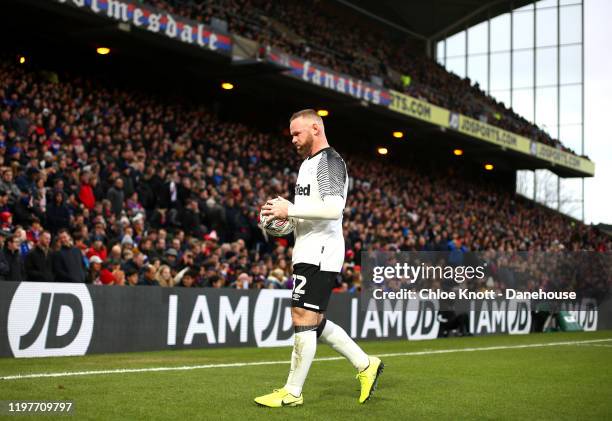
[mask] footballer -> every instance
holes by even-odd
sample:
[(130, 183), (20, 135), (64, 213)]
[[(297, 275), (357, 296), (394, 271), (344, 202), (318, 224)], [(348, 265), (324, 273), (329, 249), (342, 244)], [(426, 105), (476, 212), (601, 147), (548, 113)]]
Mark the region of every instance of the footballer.
[(285, 385), (269, 394), (254, 398), (257, 404), (268, 407), (298, 406), (304, 404), (302, 389), (315, 354), (318, 340), (329, 345), (349, 360), (356, 370), (361, 387), (359, 403), (367, 402), (376, 386), (384, 365), (379, 358), (367, 355), (350, 337), (344, 329), (325, 318), (325, 313), (336, 278), (342, 268), (345, 250), (342, 226), (342, 217), (348, 190), (348, 177), (345, 163), (338, 153), (328, 145), (322, 119), (312, 108), (294, 113), (290, 119), (290, 135), (298, 153), (304, 160), (300, 167), (296, 185), (294, 203), (282, 198), (268, 201), (262, 208), (262, 215), (278, 219), (292, 218), (295, 222), (295, 243), (292, 260), (293, 267), (292, 320), (294, 328), (294, 343), (289, 373)]

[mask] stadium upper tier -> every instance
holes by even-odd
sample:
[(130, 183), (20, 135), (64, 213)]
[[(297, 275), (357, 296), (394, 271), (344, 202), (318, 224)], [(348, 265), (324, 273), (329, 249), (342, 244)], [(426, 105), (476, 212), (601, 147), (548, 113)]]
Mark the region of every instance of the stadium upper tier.
[[(241, 272), (264, 277), (279, 269), (282, 278), (290, 274), (291, 241), (267, 242), (257, 224), (258, 209), (268, 198), (283, 195), (290, 198), (300, 160), (288, 139), (259, 131), (238, 122), (222, 121), (204, 107), (146, 92), (123, 90), (99, 82), (96, 78), (55, 73), (49, 69), (28, 67), (4, 60), (0, 64), (0, 215), (3, 232), (27, 232), (28, 248), (36, 243), (42, 225), (54, 234), (64, 227), (70, 231), (85, 255), (117, 264), (138, 266), (136, 255), (146, 254), (150, 260), (174, 257), (173, 272), (187, 266), (197, 267), (200, 280), (209, 286), (220, 279), (230, 285)], [(395, 167), (383, 161), (344, 153), (352, 181), (343, 223), (347, 245), (347, 264), (358, 263), (361, 249), (444, 250), (462, 247), (472, 250), (612, 250), (611, 239), (593, 228), (480, 181), (463, 176), (460, 167), (437, 167), (416, 161), (407, 167)]]
[(424, 47), (415, 42), (406, 42), (405, 36), (400, 43), (398, 34), (345, 9), (340, 10), (326, 3), (313, 0), (294, 1), (288, 0), (151, 0), (151, 4), (163, 10), (207, 24), (214, 18), (227, 21), (229, 32), (258, 41), (262, 45), (269, 45), (337, 71), (368, 81), (378, 77), (388, 87), (462, 114), (571, 153), (575, 153), (534, 124), (517, 114), (509, 107), (488, 95), (468, 78), (463, 79), (447, 71), (440, 65), (423, 54)]

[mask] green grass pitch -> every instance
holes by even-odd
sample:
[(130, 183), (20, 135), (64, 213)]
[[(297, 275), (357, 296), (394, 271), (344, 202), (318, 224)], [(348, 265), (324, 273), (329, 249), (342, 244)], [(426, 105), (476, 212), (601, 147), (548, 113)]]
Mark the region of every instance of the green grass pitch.
[[(498, 336), (459, 338), (428, 341), (388, 341), (362, 342), (364, 349), (370, 354), (410, 353), (414, 354), (383, 357), (386, 367), (373, 398), (363, 406), (357, 403), (358, 385), (353, 368), (344, 360), (314, 361), (304, 389), (304, 407), (272, 409), (255, 406), (253, 398), (283, 385), (289, 368), (290, 348), (261, 349), (247, 348), (189, 350), (34, 359), (0, 359), (0, 377), (21, 374), (184, 366), (271, 361), (280, 361), (276, 364), (202, 368), (189, 370), (101, 374), (64, 377), (0, 379), (0, 400), (74, 401), (75, 411), (70, 419), (89, 420), (159, 420), (232, 419), (243, 420), (270, 419), (289, 420), (426, 419), (445, 420), (482, 419), (612, 420), (612, 330), (587, 333), (557, 333), (520, 336)], [(330, 347), (319, 345), (316, 358), (337, 356)], [(486, 347), (495, 349), (440, 353), (430, 351)], [(564, 345), (525, 347), (519, 345), (552, 343), (572, 342)], [(29, 419), (27, 416), (5, 416), (4, 419)], [(44, 416), (44, 419), (67, 419), (63, 416)], [(611, 339), (607, 341), (576, 343), (600, 339)]]

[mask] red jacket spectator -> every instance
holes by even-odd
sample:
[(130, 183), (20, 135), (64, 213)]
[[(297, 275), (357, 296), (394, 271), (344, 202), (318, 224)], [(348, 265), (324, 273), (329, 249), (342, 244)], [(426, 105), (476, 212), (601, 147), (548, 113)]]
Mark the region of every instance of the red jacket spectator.
[(106, 261), (107, 257), (107, 251), (106, 247), (102, 247), (102, 249), (97, 250), (93, 247), (90, 247), (86, 253), (86, 254), (89, 259), (94, 256), (98, 256), (102, 261)]
[(95, 196), (92, 188), (90, 184), (83, 182), (80, 187), (79, 194), (79, 199), (87, 209), (91, 210), (94, 209), (96, 200), (95, 201)]

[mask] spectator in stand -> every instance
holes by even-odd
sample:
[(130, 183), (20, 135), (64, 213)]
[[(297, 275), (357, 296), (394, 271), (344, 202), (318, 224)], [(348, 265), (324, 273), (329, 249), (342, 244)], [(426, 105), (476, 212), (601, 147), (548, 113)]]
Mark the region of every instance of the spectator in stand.
[(90, 211), (94, 209), (96, 203), (96, 199), (94, 193), (92, 185), (90, 182), (91, 178), (91, 173), (87, 171), (81, 175), (81, 183), (79, 193), (79, 199), (86, 209), (90, 210)]
[(123, 209), (125, 197), (124, 188), (124, 180), (119, 177), (115, 179), (113, 186), (109, 189), (107, 194), (107, 198), (110, 202), (111, 206), (111, 210), (115, 217), (118, 217)]
[(148, 264), (144, 267), (142, 276), (139, 282), (139, 285), (154, 286), (159, 286), (159, 284), (157, 280), (156, 279), (156, 269), (153, 265), (149, 264)]
[(31, 224), (30, 229), (26, 231), (26, 236), (28, 241), (32, 244), (37, 244), (43, 231), (44, 231), (39, 219), (34, 219)]
[(6, 231), (13, 231), (14, 229), (12, 212), (5, 211), (0, 213), (0, 218), (1, 228)]
[(177, 265), (179, 264), (178, 259), (178, 254), (177, 250), (173, 248), (169, 248), (165, 253), (165, 264), (169, 266), (172, 269), (177, 269)]
[(252, 287), (253, 279), (247, 274), (249, 273), (242, 272), (237, 278), (233, 286), (237, 289), (251, 289)]
[(139, 284), (139, 275), (137, 271), (131, 268), (125, 272), (125, 277), (126, 281), (125, 284), (129, 286), (135, 286)]
[(18, 234), (14, 234), (7, 238), (0, 259), (0, 267), (4, 272), (0, 274), (4, 279), (17, 282), (22, 282), (26, 280), (24, 265), (22, 257), (20, 253), (20, 245), (21, 239)]
[(160, 286), (165, 287), (173, 287), (175, 284), (174, 280), (172, 276), (170, 267), (164, 264), (159, 267), (156, 274), (155, 278)]
[(29, 188), (26, 186), (20, 187), (20, 195), (18, 199), (14, 204), (13, 211), (14, 209), (14, 220), (15, 224), (25, 226), (30, 226), (35, 218), (37, 218), (31, 204), (29, 192)]
[(126, 279), (125, 272), (118, 270), (119, 271), (115, 271), (111, 272), (111, 273), (113, 277), (113, 285), (121, 286), (125, 286), (126, 282)]
[(56, 234), (61, 230), (66, 230), (70, 227), (71, 219), (71, 215), (70, 210), (65, 202), (64, 194), (60, 189), (53, 192), (53, 201), (48, 205), (46, 213), (46, 225), (52, 234)]
[(9, 281), (8, 277), (10, 269), (8, 260), (6, 255), (4, 252), (5, 245), (7, 238), (11, 236), (11, 233), (0, 229), (0, 281)]
[[(106, 266), (100, 264), (100, 268), (98, 280), (101, 285), (112, 285), (117, 283), (117, 279), (121, 279), (123, 272), (120, 270), (110, 270), (114, 269), (108, 265)], [(96, 259), (95, 258), (96, 262), (100, 259)]]
[(63, 229), (58, 232), (57, 239), (58, 246), (52, 257), (54, 277), (56, 281), (62, 282), (85, 283), (87, 276), (87, 272), (81, 251), (73, 245), (72, 239), (67, 230)]
[(40, 235), (37, 244), (25, 258), (25, 264), (26, 278), (28, 281), (39, 282), (51, 282), (55, 280), (53, 270), (52, 253), (50, 247), (52, 238), (49, 231), (43, 231)]
[(100, 235), (94, 235), (91, 247), (87, 251), (86, 255), (90, 260), (94, 256), (99, 257), (104, 262), (107, 258), (107, 250), (103, 242), (104, 241), (104, 237)]
[(222, 277), (218, 275), (214, 275), (210, 277), (209, 282), (209, 286), (212, 288), (222, 288), (224, 285), (224, 281)]
[(0, 189), (8, 193), (9, 195), (9, 204), (13, 204), (19, 199), (20, 195), (20, 190), (16, 183), (14, 182), (13, 177), (13, 170), (7, 167), (1, 174), (0, 185)]
[[(413, 96), (528, 137), (566, 151), (571, 151), (545, 132), (484, 92), (477, 83), (472, 84), (470, 78), (462, 78), (448, 71), (424, 54), (422, 44), (406, 42), (405, 37), (399, 37), (387, 27), (359, 14), (352, 14), (344, 8), (312, 0), (295, 1), (287, 0), (263, 0), (210, 2), (189, 2), (182, 0), (160, 0), (155, 2), (157, 7), (209, 24), (213, 17), (226, 20), (230, 31), (259, 42), (263, 53), (271, 46), (341, 73), (346, 73), (370, 83), (375, 78), (383, 81), (386, 87), (405, 92)], [(297, 21), (310, 23), (298, 26), (293, 25)], [(313, 24), (317, 26), (317, 31), (308, 31)]]
[(102, 260), (97, 256), (93, 256), (89, 261), (89, 268), (86, 282), (90, 284), (97, 285), (102, 284), (101, 279), (102, 264)]
[(272, 289), (281, 289), (285, 286), (283, 284), (285, 280), (283, 271), (279, 268), (275, 268), (277, 269), (272, 270), (266, 280), (265, 284), (265, 288)]
[[(8, 203), (9, 195), (8, 191), (1, 188), (0, 189), (0, 214), (4, 214), (6, 212), (10, 215), (11, 206)], [(10, 229), (8, 230), (12, 229), (12, 221), (9, 223), (8, 221), (4, 221), (4, 217), (0, 222), (2, 224), (3, 230), (5, 225), (10, 225)]]
[[(140, 250), (136, 249), (136, 251), (133, 255), (133, 257), (132, 261), (134, 266), (137, 271), (141, 272), (145, 266), (147, 262), (147, 257)], [(157, 267), (155, 267), (155, 268), (157, 272)]]
[(190, 235), (196, 236), (200, 236), (206, 232), (206, 227), (202, 225), (202, 220), (198, 204), (196, 200), (192, 198), (188, 199), (185, 207), (182, 211), (181, 220), (181, 226), (185, 228)]
[[(153, 264), (156, 274), (162, 259), (168, 259), (172, 279), (185, 268), (194, 268), (193, 286), (235, 286), (242, 272), (253, 278), (252, 288), (262, 288), (269, 277), (274, 279), (268, 285), (290, 289), (292, 238), (267, 238), (257, 226), (258, 209), (268, 198), (280, 195), (290, 198), (297, 176), (284, 170), (298, 166), (298, 159), (287, 140), (234, 121), (222, 121), (204, 107), (184, 100), (111, 87), (93, 77), (58, 73), (51, 84), (36, 71), (0, 60), (0, 142), (5, 141), (10, 148), (0, 148), (0, 161), (10, 161), (16, 132), (4, 122), (23, 117), (19, 110), (28, 106), (29, 134), (18, 146), (27, 153), (9, 167), (25, 199), (24, 185), (28, 186), (29, 205), (19, 208), (31, 218), (22, 225), (33, 245), (42, 228), (53, 231), (70, 230), (89, 258), (96, 256), (107, 262), (115, 284), (138, 284), (138, 270), (146, 263)], [(612, 241), (596, 229), (535, 204), (463, 172), (460, 166), (441, 167), (406, 157), (403, 167), (350, 153), (344, 154), (352, 179), (343, 224), (347, 247), (346, 262), (353, 271), (342, 278), (353, 291), (361, 284), (359, 267), (362, 250), (448, 250), (449, 241), (460, 239), (462, 248), (484, 251), (536, 250), (611, 250)], [(20, 201), (9, 203), (9, 193), (0, 191), (0, 215), (6, 211), (8, 219), (2, 227), (15, 233), (18, 228), (11, 220)], [(79, 197), (87, 173), (96, 201), (90, 210)], [(85, 273), (81, 251), (73, 247), (72, 261)], [(63, 248), (51, 257), (55, 268), (56, 257), (69, 255)], [(194, 230), (194, 216), (199, 210), (200, 230)], [(112, 188), (118, 193), (109, 200), (105, 193)], [(57, 280), (85, 279), (78, 275)]]
[(194, 270), (188, 269), (183, 275), (179, 284), (177, 285), (180, 286), (189, 288), (197, 286), (196, 285), (196, 280), (197, 274)]

